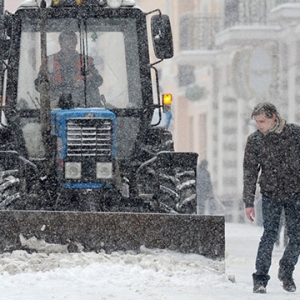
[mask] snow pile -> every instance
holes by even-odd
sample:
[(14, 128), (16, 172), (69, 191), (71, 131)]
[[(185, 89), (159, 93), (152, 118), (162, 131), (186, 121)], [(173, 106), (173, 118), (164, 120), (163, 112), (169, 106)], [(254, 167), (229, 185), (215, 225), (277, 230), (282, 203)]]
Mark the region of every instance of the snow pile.
[(113, 252), (112, 254), (100, 253), (65, 253), (65, 250), (61, 253), (34, 253), (30, 254), (25, 251), (15, 251), (11, 254), (6, 252), (0, 256), (0, 275), (7, 273), (13, 275), (24, 273), (41, 272), (46, 272), (57, 269), (69, 269), (75, 267), (80, 267), (85, 268), (93, 265), (110, 267), (117, 265), (122, 268), (137, 268), (141, 271), (157, 273), (160, 273), (168, 277), (179, 276), (183, 277), (187, 275), (195, 276), (207, 274), (224, 274), (225, 270), (224, 262), (211, 260), (199, 255), (193, 254), (183, 254), (166, 250), (153, 250), (142, 247), (139, 254), (130, 251), (124, 252)]
[[(193, 254), (183, 254), (162, 250), (153, 250), (142, 248), (139, 254), (131, 252), (115, 252), (111, 254), (99, 253), (74, 253), (70, 254), (64, 253), (56, 253), (52, 254), (38, 253), (29, 254), (24, 251), (15, 251), (11, 254), (5, 253), (0, 256), (0, 279), (2, 283), (0, 291), (7, 299), (44, 299), (152, 299), (169, 299), (160, 297), (167, 291), (172, 295), (174, 289), (186, 290), (188, 285), (196, 296), (198, 288), (206, 285), (210, 282), (222, 284), (227, 280), (224, 274), (224, 261), (213, 261), (202, 256)], [(185, 291), (181, 296), (184, 300)], [(156, 291), (161, 288), (161, 292)]]

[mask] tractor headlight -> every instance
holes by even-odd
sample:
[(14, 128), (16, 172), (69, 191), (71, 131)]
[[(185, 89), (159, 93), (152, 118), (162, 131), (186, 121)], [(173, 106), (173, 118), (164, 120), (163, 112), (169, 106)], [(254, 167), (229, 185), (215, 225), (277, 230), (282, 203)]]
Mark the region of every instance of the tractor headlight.
[(107, 3), (110, 8), (119, 8), (121, 6), (122, 2), (122, 0), (107, 0)]
[(97, 163), (96, 172), (97, 179), (107, 179), (112, 178), (112, 171), (113, 173), (112, 163), (107, 162), (105, 163)]
[(81, 177), (81, 163), (71, 162), (66, 162), (65, 165), (65, 178), (68, 179), (80, 179)]

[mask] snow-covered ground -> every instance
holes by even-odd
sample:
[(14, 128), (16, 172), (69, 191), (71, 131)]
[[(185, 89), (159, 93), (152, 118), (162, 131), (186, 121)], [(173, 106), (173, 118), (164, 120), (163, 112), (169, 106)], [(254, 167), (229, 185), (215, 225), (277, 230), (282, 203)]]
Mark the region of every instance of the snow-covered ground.
[(161, 250), (142, 249), (141, 254), (129, 253), (115, 253), (108, 255), (104, 253), (58, 254), (28, 254), (22, 251), (17, 251), (12, 254), (0, 254), (0, 291), (1, 299), (14, 300), (56, 299), (61, 300), (67, 299), (78, 300), (108, 300), (112, 299), (129, 300), (168, 300), (221, 299), (235, 300), (260, 299), (260, 298), (276, 300), (289, 299), (298, 299), (300, 293), (300, 267), (297, 266), (294, 277), (299, 289), (296, 293), (288, 293), (283, 290), (277, 278), (277, 271), (278, 261), (282, 252), (282, 246), (275, 247), (272, 266), (270, 274), (272, 278), (268, 286), (268, 293), (264, 295), (253, 294), (251, 275), (253, 271), (256, 252), (262, 228), (251, 224), (242, 224), (226, 223), (226, 262), (214, 261), (195, 254), (183, 254)]

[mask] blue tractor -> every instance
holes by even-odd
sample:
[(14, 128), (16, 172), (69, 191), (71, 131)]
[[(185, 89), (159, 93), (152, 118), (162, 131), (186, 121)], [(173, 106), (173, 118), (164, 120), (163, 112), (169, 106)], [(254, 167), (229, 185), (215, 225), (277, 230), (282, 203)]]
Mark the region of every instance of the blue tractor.
[[(70, 213), (93, 213), (83, 223), (85, 228), (96, 215), (104, 219), (102, 213), (133, 213), (135, 217), (148, 214), (175, 216), (185, 214), (189, 217), (196, 214), (196, 190), (195, 186), (197, 153), (175, 153), (171, 134), (168, 128), (171, 112), (171, 94), (161, 94), (156, 64), (173, 56), (173, 44), (169, 17), (158, 10), (146, 13), (136, 6), (133, 0), (30, 0), (21, 5), (14, 14), (2, 14), (0, 22), (1, 44), (1, 74), (0, 179), (0, 209), (7, 213), (2, 219), (12, 215), (37, 221), (29, 228), (37, 227), (38, 220), (45, 220), (54, 214), (57, 220), (62, 217), (70, 220)], [(153, 50), (157, 60), (151, 63), (149, 47)], [(17, 243), (10, 240), (4, 248)], [(148, 36), (149, 32), (152, 40), (149, 46)]]
[[(7, 81), (5, 93), (5, 102), (2, 106), (2, 136), (10, 137), (1, 139), (1, 159), (4, 172), (18, 170), (18, 174), (4, 176), (2, 182), (7, 185), (13, 183), (2, 192), (1, 209), (127, 211), (150, 212), (196, 213), (195, 172), (197, 155), (193, 153), (174, 153), (171, 133), (161, 124), (170, 107), (162, 102), (160, 95), (153, 97), (151, 70), (157, 76), (155, 63), (150, 63), (146, 22), (146, 14), (134, 5), (134, 1), (86, 1), (62, 0), (58, 1), (27, 1), (12, 15), (4, 15), (5, 30), (3, 36), (7, 45)], [(152, 35), (155, 54), (159, 60), (173, 57), (172, 37), (169, 18), (155, 10), (152, 17)], [(156, 80), (155, 89), (159, 95), (160, 89)], [(153, 125), (154, 111), (157, 120)], [(164, 97), (169, 100), (170, 94)]]

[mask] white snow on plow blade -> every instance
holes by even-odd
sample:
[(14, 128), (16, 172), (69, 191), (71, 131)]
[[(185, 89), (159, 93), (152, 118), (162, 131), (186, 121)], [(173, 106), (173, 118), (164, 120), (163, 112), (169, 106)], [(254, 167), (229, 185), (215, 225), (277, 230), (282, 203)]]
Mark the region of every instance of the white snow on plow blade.
[[(43, 240), (39, 240), (35, 237), (30, 237), (32, 238), (26, 239), (21, 233), (19, 237), (22, 246), (32, 250), (37, 250), (35, 251), (48, 254), (55, 253), (68, 253), (68, 245), (54, 244), (50, 244), (46, 242)], [(84, 247), (78, 244), (75, 245), (78, 247), (79, 251), (82, 251)]]

